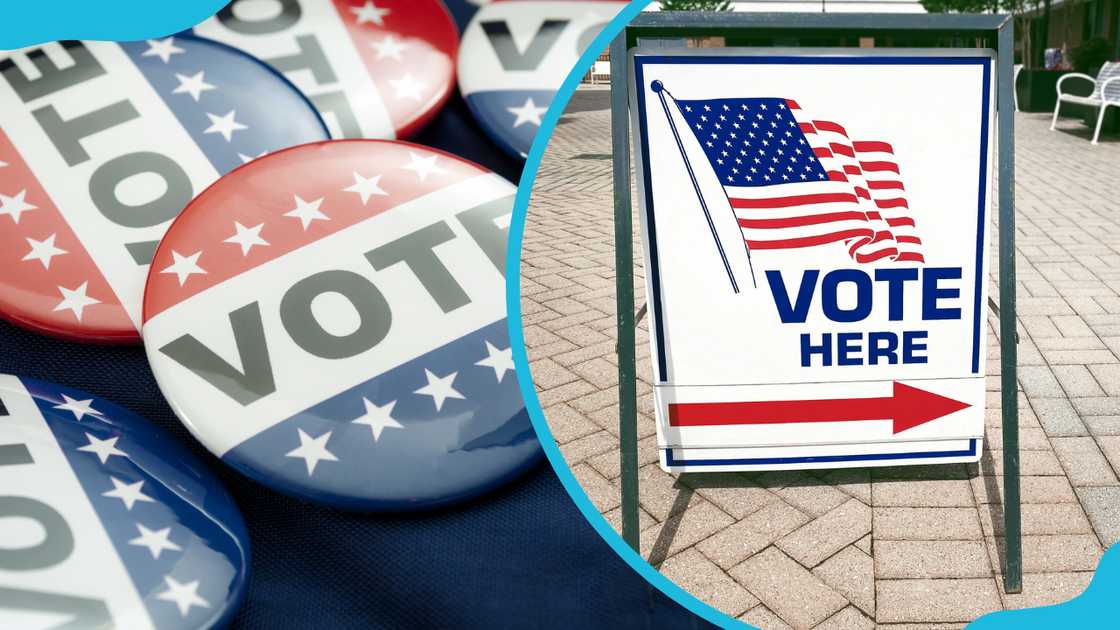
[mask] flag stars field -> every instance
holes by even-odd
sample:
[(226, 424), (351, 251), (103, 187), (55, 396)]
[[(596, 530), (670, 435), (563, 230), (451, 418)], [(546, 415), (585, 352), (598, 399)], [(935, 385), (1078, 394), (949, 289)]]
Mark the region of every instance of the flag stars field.
[(185, 53), (185, 50), (175, 45), (173, 36), (159, 40), (146, 40), (150, 48), (141, 54), (146, 57), (153, 56), (157, 57), (165, 64), (169, 63), (172, 55)]
[(200, 71), (193, 75), (189, 76), (177, 73), (175, 75), (180, 84), (171, 92), (174, 94), (187, 94), (191, 96), (194, 101), (198, 102), (203, 92), (216, 89), (217, 87), (204, 81), (204, 71)]
[(126, 510), (131, 511), (135, 504), (139, 502), (145, 502), (156, 503), (153, 498), (143, 493), (142, 489), (145, 482), (143, 480), (128, 484), (115, 477), (109, 477), (115, 489), (101, 493), (102, 496), (120, 499), (125, 506)]
[(22, 213), (27, 211), (36, 210), (37, 206), (31, 204), (26, 201), (26, 189), (23, 189), (11, 196), (0, 193), (0, 215), (6, 215), (11, 217), (14, 223), (18, 224), (20, 220)]
[(542, 123), (542, 115), (547, 111), (547, 107), (543, 107), (537, 106), (533, 98), (529, 96), (521, 107), (508, 107), (507, 111), (515, 116), (512, 126), (514, 129), (524, 124), (531, 124), (539, 127)]
[(63, 298), (53, 309), (55, 311), (67, 310), (71, 311), (79, 322), (81, 322), (85, 307), (95, 305), (101, 303), (101, 301), (88, 295), (88, 282), (84, 282), (73, 290), (62, 286), (57, 287)]
[(463, 395), (453, 387), (454, 382), (459, 372), (452, 372), (446, 376), (439, 377), (429, 370), (425, 368), (425, 375), (427, 379), (427, 384), (413, 393), (429, 396), (431, 397), (438, 412), (440, 410), (447, 399), (466, 399)]
[(373, 438), (376, 443), (379, 439), (382, 433), (386, 428), (403, 429), (402, 425), (391, 416), (397, 401), (392, 401), (380, 407), (363, 396), (362, 401), (366, 413), (351, 421), (352, 423), (365, 425), (370, 427)]
[(261, 223), (251, 228), (247, 228), (239, 222), (234, 221), (235, 234), (224, 240), (223, 243), (235, 244), (239, 246), (243, 256), (247, 256), (254, 246), (267, 246), (270, 244), (261, 237), (261, 233), (264, 223)]
[(202, 253), (201, 250), (194, 253), (188, 256), (184, 256), (177, 251), (173, 250), (172, 255), (174, 260), (173, 264), (163, 269), (160, 273), (165, 274), (173, 274), (176, 276), (180, 286), (183, 286), (188, 279), (193, 275), (200, 274), (205, 274), (208, 272), (199, 266), (198, 261)]
[(128, 541), (129, 545), (139, 546), (147, 548), (151, 554), (153, 559), (158, 559), (163, 551), (182, 551), (181, 546), (170, 540), (171, 527), (166, 527), (159, 530), (153, 530), (138, 522), (136, 525), (140, 535)]
[(353, 172), (354, 184), (344, 189), (343, 192), (350, 192), (358, 194), (361, 199), (363, 205), (366, 205), (371, 196), (387, 196), (390, 194), (382, 189), (379, 184), (382, 177), (380, 174), (369, 177), (365, 177), (356, 172)]
[(394, 96), (399, 100), (405, 99), (419, 101), (423, 99), (426, 84), (418, 80), (408, 73), (397, 79), (392, 79), (388, 81), (394, 90)]
[(206, 114), (212, 124), (204, 130), (204, 134), (218, 133), (228, 142), (232, 142), (232, 136), (236, 131), (248, 129), (248, 126), (236, 121), (236, 110), (231, 110), (224, 115), (220, 116), (207, 112)]
[(316, 220), (329, 221), (329, 217), (320, 210), (323, 198), (319, 198), (309, 202), (297, 195), (294, 195), (294, 200), (296, 204), (295, 208), (284, 214), (284, 216), (295, 218), (299, 220), (304, 231), (306, 231), (312, 222)]
[(164, 580), (167, 587), (166, 590), (156, 595), (157, 599), (174, 603), (182, 617), (186, 617), (190, 611), (192, 607), (210, 608), (210, 603), (198, 594), (200, 583), (198, 579), (185, 583), (181, 583), (171, 576), (165, 576)]
[(378, 60), (389, 58), (398, 61), (403, 61), (402, 52), (409, 47), (393, 35), (389, 34), (382, 39), (371, 43), (370, 47), (376, 51)]
[(390, 9), (380, 7), (371, 0), (367, 0), (361, 7), (351, 7), (350, 10), (356, 17), (358, 24), (370, 23), (379, 26), (384, 26), (385, 22), (384, 18), (392, 13)]
[(85, 433), (88, 443), (87, 445), (79, 447), (76, 450), (95, 454), (102, 464), (106, 464), (111, 457), (118, 456), (128, 459), (128, 454), (120, 449), (116, 446), (120, 436), (104, 439), (100, 439), (89, 433)]
[(426, 157), (422, 157), (414, 152), (410, 152), (410, 162), (400, 168), (416, 173), (421, 182), (425, 182), (429, 176), (439, 174), (444, 174), (448, 171), (437, 165), (438, 155), (433, 155)]
[(42, 264), (44, 269), (49, 269), (51, 261), (55, 256), (67, 254), (67, 250), (61, 249), (55, 245), (56, 235), (57, 234), (53, 233), (43, 240), (37, 240), (29, 237), (25, 238), (31, 249), (21, 260), (24, 261), (38, 261)]
[(65, 394), (61, 394), (64, 401), (62, 404), (56, 405), (52, 408), (71, 412), (74, 416), (76, 421), (80, 421), (87, 415), (98, 416), (102, 416), (101, 412), (92, 407), (93, 399), (77, 400), (72, 398)]
[(313, 475), (320, 461), (328, 461), (335, 462), (339, 461), (337, 457), (327, 449), (327, 443), (332, 435), (332, 431), (328, 431), (317, 437), (313, 438), (302, 429), (297, 429), (300, 445), (286, 454), (287, 457), (302, 459), (306, 465), (308, 476)]

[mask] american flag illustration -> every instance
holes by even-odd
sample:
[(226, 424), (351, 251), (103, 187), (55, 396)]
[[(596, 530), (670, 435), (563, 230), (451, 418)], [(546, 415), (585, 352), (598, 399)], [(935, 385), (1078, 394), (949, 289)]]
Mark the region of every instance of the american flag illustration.
[(906, 197), (899, 166), (889, 142), (852, 139), (843, 124), (811, 117), (792, 99), (766, 97), (674, 101), (724, 188), (750, 251), (797, 249), (842, 244), (854, 260), (862, 264), (885, 260), (901, 262), (924, 262), (921, 245)]

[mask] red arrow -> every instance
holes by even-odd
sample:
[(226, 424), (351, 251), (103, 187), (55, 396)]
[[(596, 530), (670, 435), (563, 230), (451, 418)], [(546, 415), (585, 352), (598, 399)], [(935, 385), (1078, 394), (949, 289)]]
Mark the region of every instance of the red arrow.
[(669, 403), (669, 420), (671, 426), (697, 426), (861, 421), (876, 420), (892, 420), (894, 435), (971, 406), (962, 402), (894, 381), (892, 395), (887, 397), (781, 401), (728, 402), (724, 403)]

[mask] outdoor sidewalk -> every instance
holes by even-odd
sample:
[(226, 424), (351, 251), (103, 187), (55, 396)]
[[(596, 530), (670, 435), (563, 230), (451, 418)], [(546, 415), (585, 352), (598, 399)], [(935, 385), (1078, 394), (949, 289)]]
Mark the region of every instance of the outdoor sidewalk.
[[(1070, 599), (1085, 588), (1105, 547), (1120, 539), (1120, 202), (1120, 141), (1114, 135), (1091, 147), (1085, 127), (1068, 118), (1050, 133), (1048, 114), (1018, 114), (1016, 119), (1019, 359), (1024, 568), (1024, 593), (1010, 596), (1002, 593), (1002, 459), (1000, 424), (998, 320), (989, 316), (989, 384), (987, 437), (982, 464), (802, 472), (668, 475), (657, 466), (646, 319), (638, 334), (640, 503), (643, 556), (679, 585), (724, 612), (762, 628), (956, 628), (993, 609), (1047, 605)], [(569, 465), (596, 506), (617, 529), (620, 505), (614, 299), (614, 264), (609, 91), (578, 91), (553, 136), (534, 188), (522, 251), (522, 312), (532, 374), (548, 423)], [(637, 304), (645, 302), (639, 243), (635, 243)], [(996, 242), (992, 240), (993, 279)]]

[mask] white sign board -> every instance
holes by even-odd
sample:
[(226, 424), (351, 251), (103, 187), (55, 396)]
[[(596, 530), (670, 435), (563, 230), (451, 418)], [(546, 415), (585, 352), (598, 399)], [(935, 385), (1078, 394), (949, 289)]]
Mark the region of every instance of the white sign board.
[(994, 53), (935, 50), (817, 51), (649, 49), (631, 51), (631, 108), (636, 150), (661, 465), (669, 471), (696, 471), (819, 468), (978, 461), (982, 449), (985, 397), (988, 214), (992, 203), (994, 125)]

